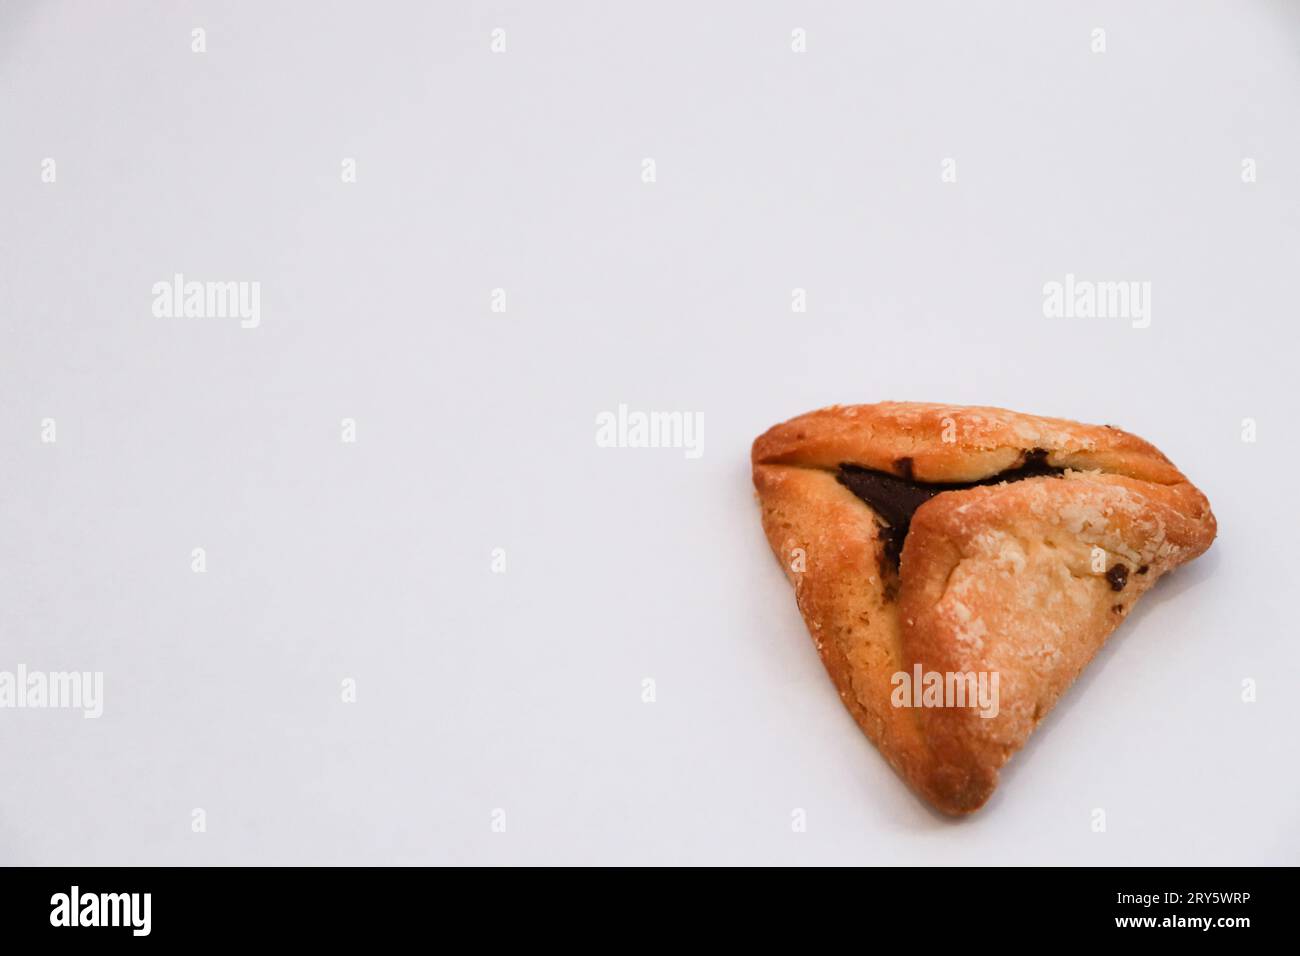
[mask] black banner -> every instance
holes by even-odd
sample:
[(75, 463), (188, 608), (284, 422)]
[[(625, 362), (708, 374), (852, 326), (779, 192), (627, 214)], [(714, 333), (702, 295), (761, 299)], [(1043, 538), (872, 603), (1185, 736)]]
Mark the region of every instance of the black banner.
[(778, 924), (821, 932), (827, 923), (917, 934), (917, 939), (986, 940), (991, 930), (1048, 929), (1064, 938), (1102, 936), (1181, 941), (1196, 937), (1230, 943), (1256, 931), (1279, 932), (1293, 920), (1294, 869), (907, 869), (789, 874), (742, 872), (604, 873), (596, 880), (583, 871), (548, 875), (541, 893), (534, 872), (474, 870), (452, 874), (434, 869), (312, 869), (14, 868), (1, 871), (0, 917), (8, 941), (143, 942), (149, 940), (209, 943), (284, 938), (333, 944), (398, 939), (418, 928), (463, 924), (496, 939), (504, 928), (530, 926), (551, 935), (562, 920), (588, 937), (623, 924), (632, 935), (706, 926), (743, 938), (761, 938)]

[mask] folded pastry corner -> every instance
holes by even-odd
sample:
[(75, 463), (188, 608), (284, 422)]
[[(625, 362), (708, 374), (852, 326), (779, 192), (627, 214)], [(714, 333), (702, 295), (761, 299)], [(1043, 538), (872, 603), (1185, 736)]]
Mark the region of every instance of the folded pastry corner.
[(983, 805), (996, 787), (999, 772), (1145, 592), (1165, 573), (1205, 552), (1217, 534), (1208, 500), (1154, 446), (1117, 428), (1023, 414), (995, 408), (888, 402), (822, 409), (775, 426), (753, 442), (752, 467), (768, 541), (794, 587), (798, 606), (839, 694), (859, 725), (903, 778), (935, 807), (949, 814), (967, 814)]

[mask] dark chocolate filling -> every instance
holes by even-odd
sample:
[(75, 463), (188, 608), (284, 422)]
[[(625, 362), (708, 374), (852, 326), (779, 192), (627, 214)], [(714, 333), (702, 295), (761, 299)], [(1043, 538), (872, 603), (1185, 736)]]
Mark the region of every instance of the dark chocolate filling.
[(977, 481), (954, 483), (925, 483), (912, 478), (912, 459), (900, 458), (893, 465), (903, 476), (864, 468), (848, 463), (841, 464), (836, 478), (874, 511), (882, 530), (884, 564), (896, 571), (913, 514), (923, 504), (942, 492), (993, 485), (1036, 477), (1061, 475), (1065, 469), (1046, 464), (1047, 452), (1041, 448), (1026, 452), (1021, 465)]

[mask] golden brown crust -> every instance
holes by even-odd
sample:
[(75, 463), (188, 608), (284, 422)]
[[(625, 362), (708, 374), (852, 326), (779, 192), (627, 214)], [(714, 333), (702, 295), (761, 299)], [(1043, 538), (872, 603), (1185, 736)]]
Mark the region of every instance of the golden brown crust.
[[(903, 403), (827, 408), (774, 427), (753, 444), (753, 472), (768, 541), (795, 587), (798, 604), (834, 684), (857, 722), (901, 775), (937, 808), (951, 814), (970, 812), (983, 804), (996, 786), (999, 768), (1015, 752), (1145, 591), (1164, 573), (1204, 552), (1215, 536), (1215, 521), (1205, 497), (1152, 445), (1121, 430), (994, 409)], [(882, 542), (876, 513), (835, 479), (839, 465), (848, 463), (930, 482), (977, 481), (1021, 464), (1034, 452), (1045, 452), (1049, 464), (1068, 469), (1061, 478), (1045, 477), (939, 493), (915, 511), (895, 581), (881, 555)], [(891, 701), (895, 673), (928, 672), (999, 675), (997, 715), (983, 718), (973, 707), (895, 707)], [(1116, 565), (1128, 573), (1117, 591)]]
[(1028, 415), (990, 407), (967, 407), (936, 404), (887, 402), (871, 405), (835, 406), (806, 414), (772, 428), (753, 443), (754, 464), (797, 464), (805, 467), (834, 468), (847, 461), (877, 470), (894, 471), (897, 460), (910, 458), (914, 477), (925, 482), (975, 481), (1015, 466), (1026, 450), (1045, 449), (1051, 465), (1087, 470), (1095, 469), (1164, 484), (1183, 480), (1183, 476), (1154, 446), (1115, 427), (1086, 425), (1066, 420)]

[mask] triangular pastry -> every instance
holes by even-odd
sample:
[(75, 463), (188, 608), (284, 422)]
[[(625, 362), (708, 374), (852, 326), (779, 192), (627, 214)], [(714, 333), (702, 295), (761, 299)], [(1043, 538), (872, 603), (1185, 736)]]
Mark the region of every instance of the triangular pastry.
[(999, 771), (1145, 592), (1166, 572), (1206, 551), (1217, 529), (1207, 499), (1154, 446), (1119, 429), (988, 408), (893, 402), (822, 409), (776, 426), (754, 441), (753, 474), (767, 539), (795, 588), (797, 602), (826, 668), (855, 720), (904, 779), (942, 812), (962, 815), (982, 806), (996, 787)]

